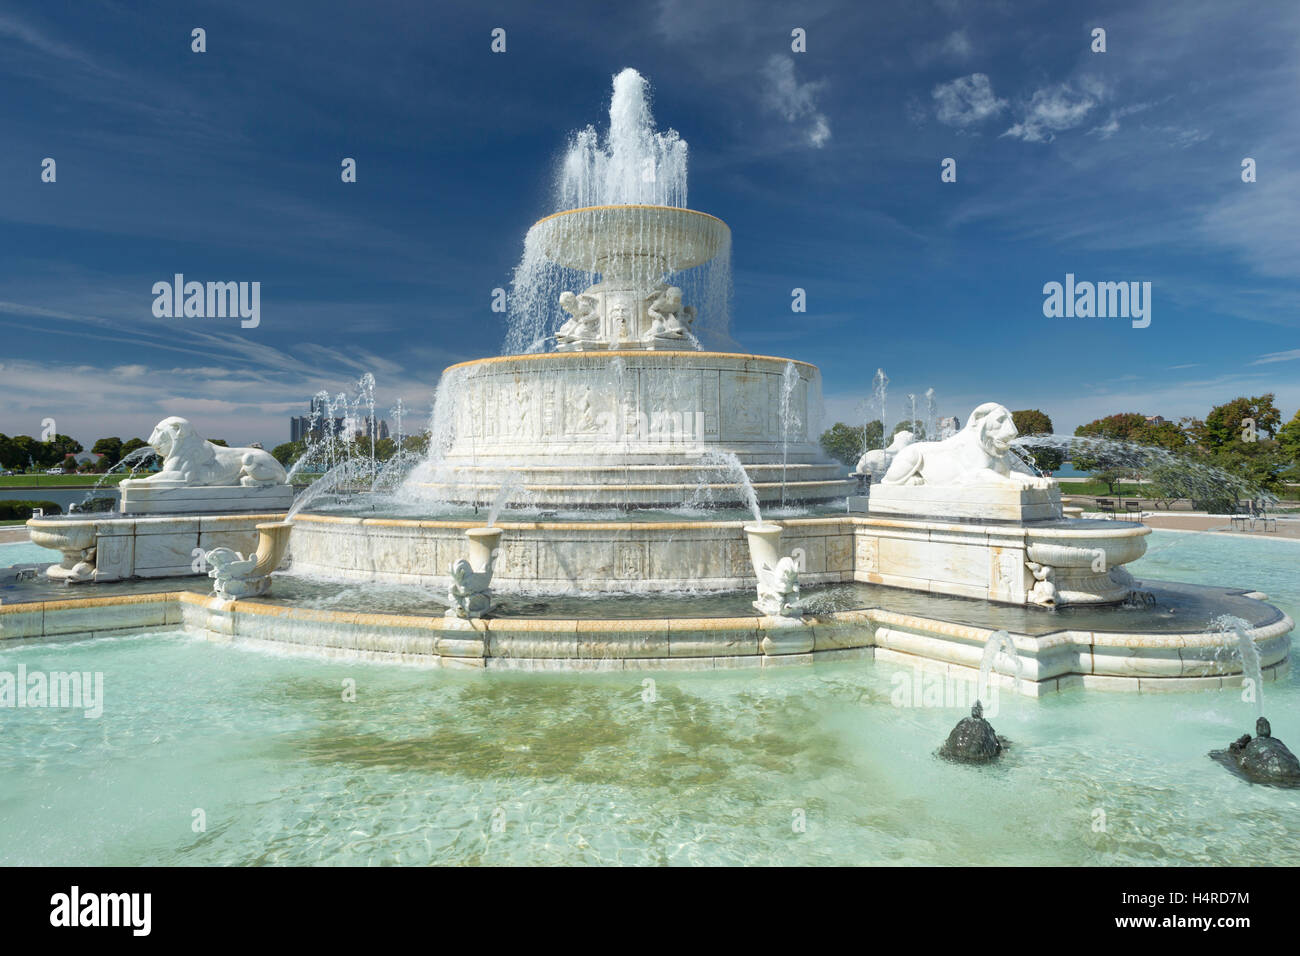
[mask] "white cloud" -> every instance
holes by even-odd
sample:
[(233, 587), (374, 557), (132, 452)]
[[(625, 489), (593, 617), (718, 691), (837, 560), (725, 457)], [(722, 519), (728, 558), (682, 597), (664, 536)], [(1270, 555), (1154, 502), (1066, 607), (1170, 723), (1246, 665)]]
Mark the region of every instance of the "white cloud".
[[(1202, 234), (1212, 241), (1235, 249), (1252, 269), (1264, 275), (1292, 278), (1300, 275), (1300, 231), (1296, 227), (1300, 217), (1300, 172), (1275, 170), (1261, 165), (1258, 183), (1242, 183), (1236, 157), (1231, 157), (1224, 165), (1222, 175), (1224, 184), (1223, 197), (1204, 214), (1201, 226)], [(1285, 154), (1279, 150), (1279, 162), (1284, 161)], [(1254, 155), (1267, 155), (1261, 147)]]
[(1287, 361), (1300, 360), (1300, 349), (1289, 350), (1271, 353), (1267, 353), (1249, 364), (1253, 365), (1268, 364)]
[(939, 121), (947, 125), (964, 128), (982, 121), (1003, 111), (1007, 105), (1006, 101), (995, 96), (988, 75), (981, 73), (974, 73), (934, 87), (932, 96), (936, 103), (936, 116)]
[[(1104, 92), (1099, 84), (1085, 79), (1077, 90), (1067, 82), (1036, 90), (1024, 106), (1021, 119), (1001, 135), (1021, 139), (1027, 142), (1050, 142), (1056, 133), (1079, 126), (1100, 102)], [(1112, 117), (1115, 122), (1114, 128), (1103, 134), (1103, 138), (1118, 129), (1117, 119)], [(1111, 126), (1109, 121), (1101, 129)]]
[(825, 84), (821, 82), (800, 82), (796, 74), (794, 59), (790, 56), (774, 55), (768, 61), (763, 71), (764, 84), (763, 99), (765, 106), (781, 115), (787, 122), (802, 127), (803, 136), (808, 145), (817, 148), (823, 147), (831, 136), (829, 120), (817, 107), (817, 97)]

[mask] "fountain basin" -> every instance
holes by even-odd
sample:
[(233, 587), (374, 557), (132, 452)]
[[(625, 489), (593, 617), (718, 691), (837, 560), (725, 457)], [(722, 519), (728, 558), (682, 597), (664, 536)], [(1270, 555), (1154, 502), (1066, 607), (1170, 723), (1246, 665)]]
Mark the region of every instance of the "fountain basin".
[(282, 514), (184, 515), (149, 517), (75, 515), (32, 518), (27, 523), (32, 543), (61, 552), (63, 561), (47, 570), (48, 577), (65, 580), (106, 582), (135, 577), (169, 577), (206, 574), (206, 569), (195, 559), (197, 553), (224, 547), (244, 554), (258, 549), (259, 523), (283, 521), (284, 513)]
[[(1139, 523), (1064, 519), (1023, 525), (934, 522), (845, 515), (782, 519), (783, 550), (798, 559), (802, 584), (856, 581), (1019, 605), (1033, 604), (1035, 556), (1051, 559), (1064, 604), (1104, 604), (1124, 601), (1132, 586), (1118, 568), (1142, 555), (1150, 529)], [(494, 576), (494, 588), (502, 593), (593, 594), (673, 590), (700, 592), (750, 589), (757, 584), (745, 521), (601, 521), (504, 521), (499, 526), (507, 532)], [(463, 533), (478, 522), (390, 517), (367, 518), (302, 512), (295, 519), (293, 571), (329, 580), (424, 584), (439, 590), (448, 586), (447, 567), (463, 555)]]
[[(727, 485), (726, 477), (700, 463), (709, 453), (733, 453), (751, 474), (761, 501), (824, 501), (846, 496), (853, 486), (839, 465), (826, 459), (809, 424), (819, 402), (821, 379), (815, 366), (776, 357), (714, 352), (625, 350), (608, 352), (559, 352), (490, 358), (453, 366), (445, 370), (441, 394), (448, 396), (446, 452), (437, 463), (418, 468), (404, 488), (405, 495), (426, 500), (487, 503), (507, 479), (522, 482), (536, 506), (652, 507), (683, 504), (700, 485)], [(796, 372), (787, 403), (787, 428), (782, 425), (782, 392), (788, 367)]]
[(545, 256), (552, 261), (576, 270), (632, 277), (652, 277), (701, 265), (713, 259), (730, 240), (730, 231), (725, 222), (709, 214), (681, 207), (630, 204), (582, 207), (563, 211), (537, 221), (530, 231)]

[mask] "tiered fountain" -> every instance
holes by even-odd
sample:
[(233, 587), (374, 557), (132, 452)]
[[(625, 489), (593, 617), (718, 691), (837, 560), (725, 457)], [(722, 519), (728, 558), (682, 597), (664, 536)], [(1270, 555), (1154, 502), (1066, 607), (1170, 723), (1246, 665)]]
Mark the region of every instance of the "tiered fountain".
[[(1138, 523), (1063, 518), (1058, 484), (1028, 472), (1009, 447), (1017, 435), (1008, 410), (992, 402), (977, 407), (959, 432), (938, 442), (900, 443), (861, 466), (880, 482), (844, 500), (858, 486), (816, 444), (821, 375), (812, 365), (784, 358), (705, 350), (704, 344), (725, 341), (730, 231), (718, 218), (686, 208), (686, 145), (673, 133), (654, 133), (642, 76), (629, 69), (615, 77), (609, 136), (580, 132), (563, 166), (557, 212), (531, 227), (510, 297), (509, 354), (449, 367), (438, 386), (429, 455), (397, 491), (337, 504), (325, 492), (302, 496), (286, 523), (255, 515), (260, 539), (212, 556), (216, 596), (176, 595), (185, 626), (226, 639), (304, 644), (326, 651), (463, 666), (608, 668), (750, 666), (848, 656), (924, 663), (975, 674), (995, 633), (1021, 663), (1018, 689), (1033, 694), (1075, 686), (1123, 689), (1220, 686), (1241, 676), (1240, 658), (1204, 626), (1210, 615), (1233, 614), (1258, 652), (1263, 680), (1286, 670), (1292, 621), (1255, 593), (1146, 582), (1155, 605), (1116, 612), (1136, 588), (1123, 566), (1144, 554), (1147, 528)], [(416, 586), (418, 613), (391, 614), (299, 607), (268, 582), (286, 540), (300, 588), (341, 580)], [(758, 600), (724, 602), (734, 617), (700, 616), (700, 595), (756, 589)], [(610, 614), (611, 594), (659, 594), (636, 614)], [(257, 485), (257, 456), (227, 457), (235, 484)], [(573, 594), (565, 617), (548, 612), (548, 601)], [(90, 521), (80, 548), (93, 548), (99, 526)], [(761, 509), (780, 503), (781, 522), (765, 521)], [(33, 538), (48, 532), (47, 522), (33, 520)], [(523, 607), (521, 593), (543, 612), (514, 610)]]

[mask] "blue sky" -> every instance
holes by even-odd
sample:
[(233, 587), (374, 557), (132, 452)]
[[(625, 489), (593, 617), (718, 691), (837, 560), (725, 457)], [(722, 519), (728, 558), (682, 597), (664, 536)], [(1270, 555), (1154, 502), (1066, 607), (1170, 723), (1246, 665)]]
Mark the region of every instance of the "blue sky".
[[(1114, 411), (1196, 415), (1240, 393), (1276, 392), (1286, 418), (1300, 406), (1300, 10), (1294, 2), (935, 2), (782, 4), (677, 0), (626, 3), (89, 3), (70, 8), (0, 1), (0, 431), (38, 435), (44, 418), (87, 443), (100, 435), (143, 436), (165, 414), (186, 415), (211, 437), (278, 444), (315, 390), (342, 391), (368, 370), (378, 378), (379, 403), (426, 410), (442, 367), (500, 351), (505, 325), (490, 309), (492, 289), (507, 285), (529, 224), (550, 211), (553, 168), (572, 130), (605, 121), (612, 74), (629, 65), (651, 77), (658, 126), (676, 128), (691, 146), (690, 206), (723, 217), (733, 228), (733, 339), (743, 350), (801, 358), (822, 366), (830, 419), (855, 418), (878, 365), (891, 377), (891, 418), (900, 417), (905, 394), (935, 387), (940, 413), (964, 416), (981, 400), (1045, 409), (1061, 431)], [(190, 279), (261, 281), (261, 326), (243, 330), (236, 319), (154, 318), (152, 285), (180, 271)], [(1070, 272), (1085, 280), (1152, 282), (1152, 323), (1043, 317), (1043, 285)], [(340, 182), (342, 157), (357, 158), (358, 183)], [(957, 159), (957, 183), (940, 182), (942, 158)], [(192, 28), (207, 30), (207, 53), (190, 52)], [(1092, 28), (1107, 30), (1107, 53), (1090, 52)], [(792, 288), (806, 289), (808, 312), (790, 312)], [(1241, 182), (1242, 157), (1256, 159), (1258, 182)], [(807, 53), (790, 52), (792, 28), (807, 31)], [(42, 158), (57, 160), (57, 182), (40, 182)], [(489, 50), (494, 27), (506, 29), (506, 53)]]

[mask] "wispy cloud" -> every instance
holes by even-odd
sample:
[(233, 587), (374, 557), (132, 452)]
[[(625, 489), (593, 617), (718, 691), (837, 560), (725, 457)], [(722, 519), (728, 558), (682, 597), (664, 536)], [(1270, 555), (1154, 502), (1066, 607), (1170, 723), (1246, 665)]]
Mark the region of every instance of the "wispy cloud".
[(1084, 88), (1077, 89), (1068, 82), (1037, 89), (1023, 106), (1021, 118), (1001, 135), (1030, 142), (1051, 142), (1056, 134), (1079, 126), (1099, 104), (1103, 95), (1103, 90), (1099, 83), (1084, 81)]
[(960, 128), (969, 127), (1002, 112), (1007, 106), (1007, 102), (995, 95), (989, 77), (982, 73), (974, 73), (935, 86), (931, 93), (936, 105), (936, 118), (944, 124)]
[(1255, 365), (1268, 364), (1296, 360), (1300, 360), (1300, 349), (1293, 349), (1283, 351), (1267, 353), (1248, 364)]
[(763, 70), (764, 86), (764, 102), (767, 107), (780, 115), (788, 122), (801, 128), (802, 135), (807, 144), (815, 148), (822, 148), (831, 137), (829, 119), (818, 109), (817, 99), (824, 86), (823, 82), (799, 82), (793, 57), (789, 55), (773, 55), (767, 62)]

